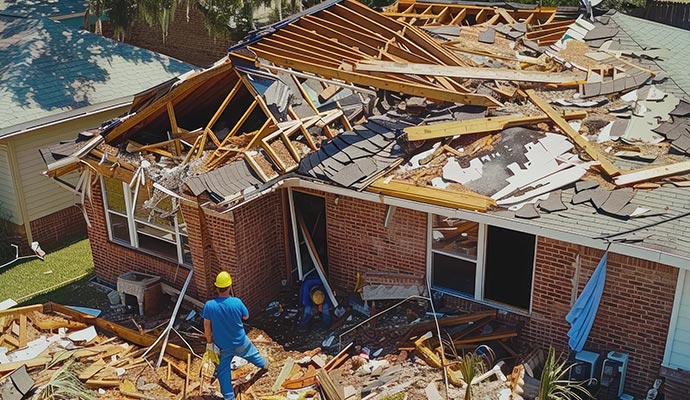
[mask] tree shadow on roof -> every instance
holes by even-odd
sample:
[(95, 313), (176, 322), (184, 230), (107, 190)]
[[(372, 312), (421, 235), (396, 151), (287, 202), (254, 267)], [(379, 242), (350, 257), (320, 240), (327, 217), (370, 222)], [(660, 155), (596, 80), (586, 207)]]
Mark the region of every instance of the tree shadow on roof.
[(111, 73), (122, 67), (132, 71), (128, 84), (106, 89), (113, 93), (109, 100), (129, 95), (165, 80), (166, 76), (154, 77), (140, 76), (137, 67), (153, 63), (161, 66), (164, 71), (171, 74), (181, 74), (192, 69), (190, 65), (163, 55), (117, 42), (88, 32), (69, 29), (60, 23), (44, 18), (37, 19), (12, 16), (0, 13), (0, 79), (3, 83), (2, 89), (12, 94), (13, 101), (24, 107), (39, 107), (46, 110), (79, 108), (104, 101), (104, 94), (100, 92), (99, 101), (93, 100), (95, 93), (94, 85), (111, 81)]

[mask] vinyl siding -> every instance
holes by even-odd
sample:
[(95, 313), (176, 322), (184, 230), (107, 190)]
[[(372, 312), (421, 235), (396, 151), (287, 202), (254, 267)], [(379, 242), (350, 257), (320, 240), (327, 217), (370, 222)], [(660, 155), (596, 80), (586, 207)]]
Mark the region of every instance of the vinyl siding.
[(690, 274), (686, 273), (682, 290), (678, 315), (678, 319), (676, 323), (671, 350), (669, 363), (671, 368), (679, 368), (690, 371)]
[(21, 216), (17, 207), (15, 191), (13, 183), (8, 154), (8, 148), (6, 144), (0, 144), (0, 207), (8, 216), (11, 222), (19, 225), (22, 224)]
[(126, 108), (120, 108), (43, 128), (13, 137), (18, 165), (20, 166), (20, 177), (29, 220), (32, 221), (51, 214), (73, 205), (75, 201), (73, 194), (42, 174), (46, 167), (38, 149), (52, 145), (64, 140), (73, 140), (80, 131), (98, 126), (104, 121), (112, 118), (124, 112)]

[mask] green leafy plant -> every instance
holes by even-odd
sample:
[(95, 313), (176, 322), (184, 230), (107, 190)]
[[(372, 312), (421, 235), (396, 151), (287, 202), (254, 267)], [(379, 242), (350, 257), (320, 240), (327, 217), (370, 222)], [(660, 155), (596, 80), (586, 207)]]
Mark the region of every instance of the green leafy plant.
[(568, 374), (573, 365), (569, 365), (566, 360), (559, 356), (557, 357), (554, 349), (550, 348), (546, 358), (541, 377), (539, 390), (537, 400), (583, 400), (592, 398), (592, 396), (584, 387), (582, 382), (572, 381), (568, 379)]
[(464, 400), (472, 400), (472, 387), (471, 383), (474, 378), (486, 372), (487, 366), (485, 362), (485, 358), (473, 352), (468, 352), (461, 357), (458, 363), (459, 369), (458, 369), (463, 379), (467, 383)]
[(95, 400), (98, 398), (93, 395), (91, 391), (83, 385), (76, 374), (71, 368), (74, 362), (68, 362), (55, 372), (45, 386), (36, 397), (39, 400)]

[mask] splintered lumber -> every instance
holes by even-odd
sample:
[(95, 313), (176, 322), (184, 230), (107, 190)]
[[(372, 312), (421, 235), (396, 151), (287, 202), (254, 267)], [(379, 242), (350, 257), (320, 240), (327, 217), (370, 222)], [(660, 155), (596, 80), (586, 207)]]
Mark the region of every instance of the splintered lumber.
[(21, 314), (20, 316), (19, 333), (19, 347), (22, 348), (26, 346), (28, 341), (27, 324), (27, 318), (26, 314)]
[(104, 380), (90, 379), (85, 382), (85, 385), (92, 388), (107, 388), (118, 387), (121, 381), (117, 380)]
[(452, 208), (457, 208), (485, 212), (489, 207), (496, 206), (495, 201), (488, 197), (472, 192), (463, 192), (418, 186), (410, 183), (394, 180), (387, 182), (387, 178), (380, 178), (367, 187), (368, 191), (381, 194), (429, 204)]
[(52, 361), (52, 357), (46, 357), (37, 357), (29, 360), (12, 362), (3, 364), (0, 364), (0, 373), (9, 372), (21, 367), (23, 364), (28, 368), (46, 365)]
[[(150, 346), (157, 339), (153, 336), (140, 334), (139, 332), (124, 327), (115, 323), (99, 318), (79, 312), (68, 307), (53, 303), (47, 303), (43, 305), (45, 312), (58, 312), (62, 314), (70, 316), (74, 320), (88, 325), (92, 325), (103, 331), (109, 332), (128, 342), (141, 346)], [(171, 355), (180, 360), (185, 360), (190, 351), (174, 344), (168, 344), (165, 350), (166, 353)]]
[[(522, 126), (551, 121), (551, 118), (547, 115), (540, 116), (502, 116), (472, 119), (405, 128), (404, 131), (408, 136), (408, 140), (412, 141), (427, 140), (459, 135), (464, 135), (499, 131), (511, 127)], [(581, 119), (586, 118), (587, 113), (583, 111), (566, 112), (562, 117), (567, 120), (574, 119)]]
[(690, 161), (686, 161), (673, 164), (650, 168), (637, 170), (622, 174), (614, 179), (616, 186), (624, 186), (649, 181), (674, 175), (684, 174), (685, 173), (690, 172)]
[(106, 367), (106, 363), (101, 359), (93, 363), (84, 369), (79, 375), (79, 380), (85, 381), (90, 379), (102, 369)]
[(343, 395), (343, 391), (337, 387), (335, 383), (326, 370), (320, 369), (317, 374), (316, 377), (319, 384), (324, 393), (326, 400), (345, 400)]
[(493, 68), (439, 65), (430, 64), (408, 63), (373, 60), (368, 60), (357, 63), (355, 69), (359, 71), (364, 71), (409, 74), (429, 76), (439, 76), (469, 79), (527, 82), (564, 85), (583, 83), (586, 79), (586, 74), (545, 72), (541, 71), (533, 71), (515, 70), (504, 68)]
[(279, 391), (281, 387), (283, 382), (288, 378), (291, 371), (294, 365), (294, 361), (292, 358), (288, 358), (282, 368), (281, 371), (272, 388), (272, 391), (275, 392)]
[(429, 85), (380, 77), (364, 73), (353, 72), (338, 68), (329, 67), (278, 54), (266, 45), (258, 43), (248, 47), (260, 57), (273, 62), (279, 65), (317, 74), (326, 78), (343, 80), (347, 82), (365, 86), (371, 86), (381, 89), (403, 93), (415, 96), (425, 97), (433, 100), (489, 107), (497, 107), (502, 106), (499, 102), (488, 96), (478, 94), (462, 93)]
[(620, 171), (613, 164), (600, 154), (594, 145), (585, 139), (571, 126), (565, 120), (549, 103), (537, 95), (534, 90), (530, 89), (525, 91), (531, 101), (538, 107), (544, 111), (557, 126), (580, 148), (586, 152), (594, 161), (599, 161), (601, 169), (609, 176), (612, 177), (619, 175)]

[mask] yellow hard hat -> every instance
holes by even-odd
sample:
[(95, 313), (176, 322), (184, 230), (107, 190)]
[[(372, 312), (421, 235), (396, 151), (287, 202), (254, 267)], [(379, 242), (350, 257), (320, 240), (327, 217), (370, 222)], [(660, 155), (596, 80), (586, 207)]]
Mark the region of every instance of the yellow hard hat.
[(232, 285), (232, 279), (231, 275), (227, 272), (225, 271), (221, 271), (217, 276), (215, 282), (215, 286), (222, 289), (222, 288), (226, 288)]
[(312, 302), (317, 305), (319, 305), (323, 304), (325, 300), (325, 296), (323, 292), (323, 291), (317, 289), (312, 291), (311, 296)]

